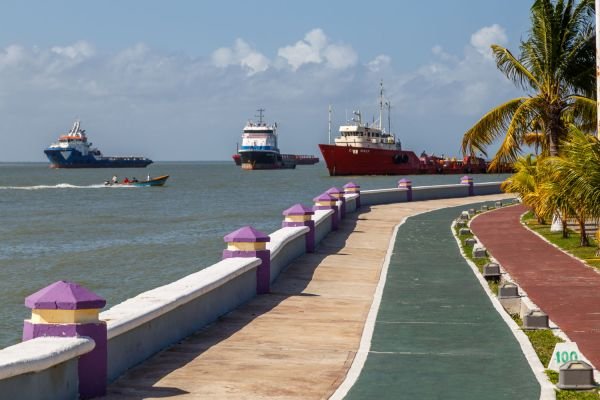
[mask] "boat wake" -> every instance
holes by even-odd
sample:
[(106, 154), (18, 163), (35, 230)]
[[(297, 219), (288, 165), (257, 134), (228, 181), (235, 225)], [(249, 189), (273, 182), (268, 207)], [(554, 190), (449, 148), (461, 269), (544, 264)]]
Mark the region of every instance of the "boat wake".
[(57, 189), (86, 189), (109, 188), (125, 188), (136, 187), (129, 185), (106, 185), (102, 184), (88, 185), (74, 185), (66, 183), (61, 183), (54, 185), (46, 185), (24, 186), (0, 186), (0, 190), (34, 190)]

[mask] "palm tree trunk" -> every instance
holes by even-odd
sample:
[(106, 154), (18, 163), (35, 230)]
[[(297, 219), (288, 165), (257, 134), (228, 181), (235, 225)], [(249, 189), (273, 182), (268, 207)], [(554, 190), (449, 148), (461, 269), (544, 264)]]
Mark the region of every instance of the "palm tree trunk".
[(586, 231), (585, 224), (585, 218), (578, 218), (577, 217), (580, 230), (581, 239), (580, 242), (580, 246), (589, 246), (589, 242)]
[(564, 135), (564, 129), (563, 124), (561, 120), (561, 109), (560, 105), (554, 104), (550, 106), (550, 116), (548, 125), (549, 145), (549, 150), (550, 156), (559, 156), (559, 141)]

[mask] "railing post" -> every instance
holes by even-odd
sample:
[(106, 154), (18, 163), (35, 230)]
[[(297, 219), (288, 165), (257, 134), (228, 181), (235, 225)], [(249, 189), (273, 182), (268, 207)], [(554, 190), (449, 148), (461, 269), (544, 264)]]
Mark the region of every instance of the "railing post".
[(466, 185), (468, 185), (468, 196), (474, 196), (474, 189), (473, 178), (465, 175), (466, 176), (461, 177), (461, 179), (460, 183)]
[(339, 189), (335, 187), (332, 187), (325, 192), (341, 202), (340, 207), (340, 213), (339, 218), (342, 219), (345, 217), (346, 211), (346, 204), (344, 196), (344, 192)]
[(282, 223), (282, 227), (290, 227), (307, 226), (309, 230), (305, 237), (306, 252), (310, 253), (314, 252), (315, 246), (315, 227), (314, 220), (311, 218), (314, 213), (312, 209), (300, 204), (296, 204), (282, 212), (285, 218)]
[(345, 195), (352, 194), (357, 194), (358, 196), (355, 201), (356, 201), (356, 209), (360, 208), (361, 204), (360, 199), (360, 186), (352, 182), (350, 182), (343, 186)]
[(339, 220), (337, 203), (337, 199), (326, 193), (324, 193), (319, 196), (314, 198), (315, 205), (313, 206), (313, 210), (333, 210), (334, 212), (332, 216), (332, 230), (337, 230), (339, 226)]
[(270, 237), (262, 232), (259, 231), (250, 226), (245, 226), (225, 236), (224, 240), (227, 244), (227, 249), (223, 250), (222, 257), (223, 259), (239, 257), (245, 258), (254, 257), (261, 259), (261, 265), (258, 267), (256, 276), (257, 282), (256, 294), (264, 294), (270, 292), (270, 250), (266, 249), (266, 243), (270, 241)]
[(78, 361), (78, 368), (79, 394), (80, 398), (91, 398), (105, 395), (107, 384), (107, 330), (105, 321), (99, 321), (99, 312), (106, 304), (106, 300), (84, 287), (72, 282), (64, 281), (58, 281), (25, 298), (25, 305), (32, 310), (31, 319), (24, 321), (23, 336), (23, 341), (41, 337), (73, 337), (86, 336), (94, 340), (95, 346), (92, 351), (80, 357)]
[(408, 179), (404, 178), (403, 178), (398, 181), (398, 188), (407, 190), (406, 197), (407, 195), (407, 201), (410, 202), (413, 200), (412, 191), (412, 181)]

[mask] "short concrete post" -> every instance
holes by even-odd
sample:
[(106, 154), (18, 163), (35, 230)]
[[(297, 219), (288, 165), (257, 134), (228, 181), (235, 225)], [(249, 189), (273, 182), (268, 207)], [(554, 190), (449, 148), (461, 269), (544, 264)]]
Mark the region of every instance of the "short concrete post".
[(578, 360), (570, 361), (564, 364), (559, 367), (559, 381), (557, 387), (564, 390), (587, 390), (597, 388), (593, 375), (593, 367), (586, 362)]
[(314, 215), (314, 211), (310, 208), (306, 207), (301, 204), (296, 204), (282, 212), (285, 218), (282, 224), (283, 227), (290, 227), (307, 226), (309, 230), (305, 237), (306, 248), (306, 252), (310, 253), (314, 252), (315, 246), (315, 224), (311, 217)]
[(474, 189), (473, 178), (465, 175), (466, 176), (461, 177), (460, 183), (464, 185), (468, 185), (468, 196), (474, 196)]
[(99, 320), (99, 312), (106, 304), (106, 300), (100, 297), (86, 288), (72, 282), (64, 281), (58, 281), (25, 298), (25, 305), (32, 310), (31, 319), (24, 321), (23, 336), (24, 341), (40, 337), (73, 337), (86, 336), (94, 340), (95, 346), (93, 350), (79, 358), (78, 363), (79, 397), (84, 398), (91, 398), (105, 395), (107, 383), (107, 332), (106, 323)]
[(315, 205), (313, 206), (313, 210), (333, 210), (334, 212), (332, 216), (332, 230), (337, 230), (339, 227), (339, 222), (337, 200), (333, 197), (326, 193), (324, 193), (319, 196), (314, 198)]
[(345, 217), (346, 211), (346, 205), (344, 196), (344, 192), (339, 189), (335, 187), (332, 187), (325, 192), (336, 199), (341, 202), (340, 207), (340, 213), (339, 218), (341, 219)]
[(345, 195), (352, 194), (357, 194), (358, 196), (356, 199), (356, 209), (360, 208), (361, 204), (360, 199), (360, 186), (352, 182), (350, 182), (343, 186)]
[(408, 179), (404, 178), (403, 178), (398, 181), (398, 188), (407, 190), (406, 197), (408, 202), (410, 202), (413, 200), (412, 191), (412, 181)]
[(257, 294), (264, 294), (269, 292), (270, 288), (270, 250), (266, 249), (266, 243), (270, 241), (270, 237), (262, 232), (259, 231), (250, 226), (245, 226), (225, 236), (224, 240), (227, 244), (227, 249), (223, 250), (222, 259), (241, 257), (245, 258), (254, 257), (261, 259), (261, 265), (258, 267), (256, 276), (257, 280)]

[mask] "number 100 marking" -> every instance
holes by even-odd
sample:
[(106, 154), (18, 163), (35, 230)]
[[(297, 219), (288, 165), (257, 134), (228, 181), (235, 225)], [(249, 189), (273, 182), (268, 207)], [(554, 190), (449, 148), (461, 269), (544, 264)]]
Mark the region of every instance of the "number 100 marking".
[(563, 364), (570, 361), (574, 361), (578, 360), (578, 357), (577, 352), (573, 351), (569, 352), (565, 351), (561, 351), (563, 352), (556, 352), (556, 360), (558, 364)]

